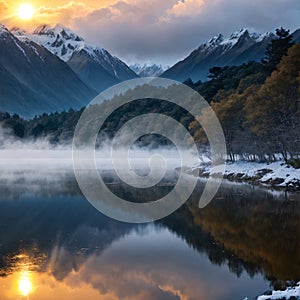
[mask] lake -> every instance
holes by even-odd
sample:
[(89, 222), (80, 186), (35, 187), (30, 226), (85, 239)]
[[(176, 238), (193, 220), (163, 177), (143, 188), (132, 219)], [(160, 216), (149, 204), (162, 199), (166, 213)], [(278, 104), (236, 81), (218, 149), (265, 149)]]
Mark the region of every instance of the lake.
[[(252, 299), (270, 289), (282, 286), (288, 280), (300, 281), (300, 195), (269, 190), (261, 187), (242, 184), (231, 183), (224, 181), (219, 191), (211, 203), (202, 210), (197, 206), (205, 181), (200, 179), (197, 188), (185, 205), (175, 212), (162, 220), (151, 223), (138, 225), (119, 222), (102, 215), (83, 197), (72, 174), (50, 170), (40, 176), (34, 171), (23, 172), (13, 171), (2, 176), (0, 182), (0, 272), (1, 300), (18, 299), (96, 299), (192, 299), (221, 300)], [(150, 191), (139, 192), (134, 190), (129, 190), (121, 183), (110, 179), (106, 182), (113, 191), (129, 199), (137, 198), (142, 202), (151, 201), (153, 196), (164, 195), (172, 189), (172, 183), (159, 185)]]

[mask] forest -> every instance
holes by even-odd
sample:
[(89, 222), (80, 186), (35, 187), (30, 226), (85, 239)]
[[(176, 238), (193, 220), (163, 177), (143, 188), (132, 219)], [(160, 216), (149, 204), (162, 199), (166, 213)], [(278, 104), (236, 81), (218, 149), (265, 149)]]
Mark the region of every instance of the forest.
[[(266, 58), (261, 63), (253, 62), (237, 67), (214, 68), (210, 70), (210, 82), (194, 84), (194, 88), (210, 102), (222, 125), (226, 139), (228, 153), (232, 162), (238, 157), (252, 161), (276, 161), (276, 154), (280, 153), (283, 159), (299, 167), (300, 131), (300, 45), (291, 43), (292, 38), (287, 31), (281, 28), (277, 30), (278, 39), (274, 39), (267, 49)], [(193, 122), (190, 127), (194, 130), (195, 139), (201, 143), (205, 139), (202, 130)]]
[[(184, 83), (200, 93), (210, 104), (220, 121), (225, 135), (229, 160), (233, 161), (240, 159), (249, 161), (270, 162), (280, 159), (295, 167), (300, 169), (300, 44), (294, 44), (288, 30), (281, 28), (276, 30), (277, 38), (273, 40), (267, 48), (265, 58), (260, 62), (249, 62), (240, 66), (214, 67), (210, 69), (209, 80), (205, 82), (194, 82), (188, 78)], [(71, 109), (67, 112), (59, 112), (37, 116), (29, 120), (24, 119), (17, 115), (4, 112), (0, 113), (0, 125), (4, 129), (2, 135), (12, 135), (20, 140), (37, 139), (47, 137), (52, 144), (67, 144), (71, 142), (76, 125), (84, 108), (78, 111)], [(172, 117), (182, 123), (191, 133), (194, 139), (200, 147), (206, 147), (208, 143), (204, 132), (198, 122), (182, 108), (165, 101), (154, 99), (145, 99), (135, 101), (116, 110), (106, 121), (101, 130), (99, 137), (99, 144), (105, 138), (112, 138), (119, 128), (134, 116), (151, 112), (165, 114)], [(151, 140), (151, 146), (168, 145), (167, 139), (156, 136), (144, 136), (138, 142), (142, 145), (149, 145)], [(107, 101), (99, 105), (99, 111), (104, 111), (108, 105)], [(91, 115), (93, 115), (94, 108), (90, 105)], [(0, 146), (4, 143), (0, 135)], [(165, 93), (169, 92), (166, 87)], [(129, 95), (133, 91), (128, 91)]]

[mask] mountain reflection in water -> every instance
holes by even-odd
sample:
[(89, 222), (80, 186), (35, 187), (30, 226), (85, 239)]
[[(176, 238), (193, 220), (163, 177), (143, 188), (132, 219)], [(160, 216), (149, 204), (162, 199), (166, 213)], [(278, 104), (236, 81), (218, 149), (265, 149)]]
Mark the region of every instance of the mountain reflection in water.
[[(122, 223), (109, 219), (97, 211), (83, 198), (73, 177), (67, 174), (54, 174), (41, 178), (33, 177), (29, 173), (0, 181), (0, 271), (1, 299), (160, 299), (253, 299), (271, 286), (282, 286), (286, 280), (300, 281), (300, 195), (275, 192), (248, 185), (224, 183), (214, 200), (206, 207), (200, 210), (197, 205), (204, 182), (200, 182), (198, 189), (184, 206), (168, 217), (155, 223), (140, 225)], [(167, 183), (137, 195), (126, 186), (108, 179), (111, 189), (127, 198), (139, 196), (145, 202), (154, 197), (165, 194), (173, 188)]]

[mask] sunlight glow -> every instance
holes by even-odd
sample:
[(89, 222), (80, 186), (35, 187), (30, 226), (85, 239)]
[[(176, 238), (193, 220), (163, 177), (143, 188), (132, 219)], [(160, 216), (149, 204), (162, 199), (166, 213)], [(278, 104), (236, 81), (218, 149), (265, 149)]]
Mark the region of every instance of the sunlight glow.
[(20, 292), (22, 296), (28, 296), (32, 290), (32, 285), (31, 278), (29, 272), (25, 271), (24, 270), (21, 274), (18, 285), (19, 292)]
[(21, 4), (19, 7), (18, 13), (18, 17), (24, 20), (29, 20), (33, 17), (34, 13), (34, 9), (32, 5), (30, 4)]

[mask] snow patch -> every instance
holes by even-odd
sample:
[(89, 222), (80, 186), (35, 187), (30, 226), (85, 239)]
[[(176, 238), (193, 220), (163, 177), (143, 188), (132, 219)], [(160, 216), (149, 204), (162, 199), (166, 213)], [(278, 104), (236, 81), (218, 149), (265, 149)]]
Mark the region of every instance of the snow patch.
[[(284, 161), (280, 161), (269, 163), (261, 163), (241, 161), (237, 161), (233, 163), (227, 163), (225, 172), (224, 177), (230, 179), (244, 181), (253, 180), (261, 184), (270, 185), (278, 187), (300, 187), (300, 169), (296, 169), (288, 165)], [(211, 174), (212, 175), (217, 173), (218, 171), (213, 170), (210, 166), (209, 159), (203, 160), (202, 158), (202, 163), (196, 168), (200, 169), (201, 173), (207, 175)]]
[(30, 44), (29, 45), (34, 51), (39, 58), (44, 62), (44, 59), (43, 58), (39, 53), (37, 49), (34, 45)]
[(30, 60), (27, 55), (25, 51), (19, 44), (17, 41), (17, 39), (13, 38), (13, 40), (15, 44), (18, 48), (23, 54), (29, 63), (30, 63)]
[(258, 297), (257, 300), (272, 300), (287, 299), (287, 300), (292, 298), (295, 299), (300, 299), (300, 282), (294, 287), (289, 287), (284, 291), (273, 291), (271, 295), (263, 295)]

